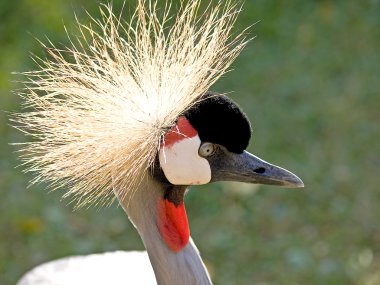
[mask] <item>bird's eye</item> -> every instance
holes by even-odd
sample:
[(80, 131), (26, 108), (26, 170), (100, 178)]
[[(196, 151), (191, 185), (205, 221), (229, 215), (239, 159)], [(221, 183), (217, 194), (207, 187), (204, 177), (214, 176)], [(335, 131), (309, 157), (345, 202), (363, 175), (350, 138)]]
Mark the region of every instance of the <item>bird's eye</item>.
[(203, 157), (208, 157), (214, 154), (216, 150), (216, 146), (214, 144), (210, 143), (204, 143), (200, 146), (199, 151), (199, 155)]

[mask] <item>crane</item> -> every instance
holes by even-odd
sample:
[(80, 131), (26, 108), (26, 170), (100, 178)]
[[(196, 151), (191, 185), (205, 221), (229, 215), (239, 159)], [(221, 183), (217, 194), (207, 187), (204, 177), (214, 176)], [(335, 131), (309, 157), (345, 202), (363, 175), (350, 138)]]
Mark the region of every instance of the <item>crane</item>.
[(70, 37), (70, 46), (63, 49), (44, 45), (49, 55), (48, 59), (37, 59), (41, 70), (26, 72), (29, 81), (21, 95), (28, 110), (13, 116), (12, 120), (15, 127), (34, 139), (23, 145), (21, 151), (26, 171), (37, 173), (32, 183), (47, 182), (54, 189), (64, 188), (69, 189), (65, 195), (76, 201), (78, 207), (111, 203), (115, 198), (137, 230), (147, 251), (143, 252), (118, 252), (66, 258), (40, 265), (23, 276), (18, 285), (43, 284), (212, 284), (209, 274), (191, 237), (184, 202), (184, 198), (189, 187), (219, 181), (234, 181), (294, 187), (303, 187), (303, 182), (291, 172), (269, 163), (246, 151), (251, 137), (251, 126), (247, 117), (238, 105), (224, 94), (209, 91), (210, 86), (223, 75), (248, 41), (242, 33), (232, 38), (231, 31), (240, 7), (230, 1), (221, 1), (215, 6), (208, 6), (203, 14), (199, 16), (200, 0), (183, 2), (176, 16), (172, 18), (170, 5), (158, 13), (157, 2), (138, 0), (136, 10), (129, 22), (122, 20), (121, 15), (115, 15), (110, 5), (101, 7), (101, 20), (93, 19), (90, 25), (78, 24), (80, 35), (74, 39)]

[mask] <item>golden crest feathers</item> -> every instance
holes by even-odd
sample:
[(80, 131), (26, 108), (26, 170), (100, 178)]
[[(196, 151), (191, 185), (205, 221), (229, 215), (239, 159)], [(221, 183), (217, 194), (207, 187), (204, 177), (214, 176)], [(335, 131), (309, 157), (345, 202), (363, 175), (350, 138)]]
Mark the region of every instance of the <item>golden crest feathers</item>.
[(230, 1), (220, 1), (213, 6), (209, 5), (203, 13), (199, 14), (201, 0), (195, 0), (182, 3), (178, 13), (172, 17), (170, 2), (159, 13), (155, 1), (138, 0), (135, 12), (127, 22), (121, 16), (115, 15), (110, 6), (101, 6), (101, 19), (91, 18), (91, 24), (85, 25), (78, 22), (80, 36), (70, 38), (70, 45), (60, 50), (51, 43), (44, 45), (48, 53), (48, 59), (37, 59), (40, 70), (23, 73), (29, 78), (25, 89), (20, 95), (27, 110), (12, 117), (13, 124), (30, 138), (30, 142), (22, 144), (21, 156), (27, 172), (33, 172), (37, 175), (32, 182), (46, 182), (53, 188), (68, 188), (66, 196), (70, 196), (81, 206), (103, 203), (113, 197), (112, 190), (115, 186), (122, 191), (121, 196), (126, 197), (135, 190), (154, 161), (162, 136), (175, 122), (179, 115), (187, 109), (224, 74), (247, 42), (243, 33), (232, 37), (232, 28), (240, 8)]

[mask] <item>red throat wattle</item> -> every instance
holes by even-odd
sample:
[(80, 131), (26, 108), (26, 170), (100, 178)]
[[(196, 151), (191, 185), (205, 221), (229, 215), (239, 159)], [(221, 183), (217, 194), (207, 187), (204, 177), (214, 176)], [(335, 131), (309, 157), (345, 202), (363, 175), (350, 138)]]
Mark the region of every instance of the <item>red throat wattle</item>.
[(167, 245), (172, 251), (177, 252), (183, 249), (187, 244), (189, 240), (190, 235), (190, 231), (187, 217), (185, 207), (183, 201), (177, 205), (164, 198), (158, 202), (158, 227), (162, 237)]

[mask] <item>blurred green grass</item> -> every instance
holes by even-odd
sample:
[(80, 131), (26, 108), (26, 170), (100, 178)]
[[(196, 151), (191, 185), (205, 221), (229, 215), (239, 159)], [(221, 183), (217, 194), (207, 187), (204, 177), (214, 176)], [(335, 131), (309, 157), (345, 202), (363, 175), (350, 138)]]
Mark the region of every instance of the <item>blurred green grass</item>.
[[(249, 150), (270, 161), (288, 168), (302, 177), (306, 185), (305, 190), (290, 190), (267, 187), (255, 187), (239, 184), (219, 184), (197, 187), (190, 192), (186, 199), (192, 234), (212, 274), (215, 284), (239, 284), (284, 285), (309, 284), (380, 285), (380, 203), (379, 178), (380, 154), (380, 79), (380, 0), (348, 1), (296, 1), (252, 0), (246, 2), (237, 24), (237, 30), (256, 22), (251, 33), (257, 37), (245, 50), (233, 66), (234, 70), (222, 78), (214, 89), (218, 91), (234, 91), (232, 95), (252, 120), (254, 133)], [(29, 177), (21, 173), (11, 142), (22, 142), (24, 138), (8, 125), (6, 112), (0, 111), (0, 284), (13, 284), (25, 271), (42, 262), (64, 256), (120, 249), (143, 249), (142, 243), (120, 208), (92, 209), (75, 212), (60, 198), (62, 193), (47, 193), (41, 185), (26, 189)], [(44, 55), (34, 37), (43, 39), (45, 35), (55, 42), (67, 42), (62, 23), (70, 30), (74, 29), (74, 10), (80, 19), (86, 18), (83, 8), (96, 15), (98, 11), (96, 1), (30, 0), (0, 1), (0, 109), (6, 111), (19, 111), (19, 99), (9, 91), (21, 87), (13, 81), (23, 79), (10, 72), (31, 70), (35, 67), (29, 57), (30, 52)], [(122, 2), (114, 0), (115, 6), (120, 7)]]

